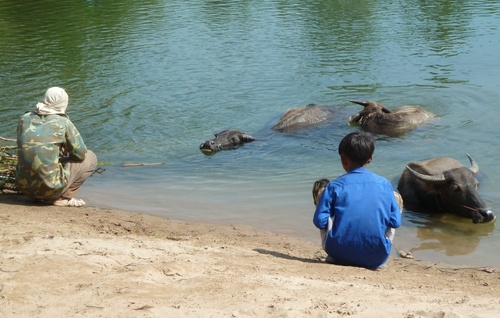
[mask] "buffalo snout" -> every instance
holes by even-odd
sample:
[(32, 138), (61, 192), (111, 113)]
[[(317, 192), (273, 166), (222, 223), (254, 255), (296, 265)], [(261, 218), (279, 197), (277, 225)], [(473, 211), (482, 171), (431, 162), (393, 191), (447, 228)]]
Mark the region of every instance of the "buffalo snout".
[(219, 144), (218, 144), (213, 140), (208, 140), (199, 145), (200, 150), (204, 152), (215, 152), (220, 150)]
[(474, 211), (472, 214), (473, 223), (487, 223), (492, 221), (495, 220), (496, 216), (494, 214), (491, 210), (483, 210), (479, 211)]

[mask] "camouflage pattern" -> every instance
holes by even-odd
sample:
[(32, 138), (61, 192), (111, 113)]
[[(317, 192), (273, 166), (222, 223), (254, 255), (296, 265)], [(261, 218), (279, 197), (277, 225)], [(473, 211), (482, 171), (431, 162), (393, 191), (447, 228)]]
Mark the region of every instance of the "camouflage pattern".
[(49, 200), (57, 200), (62, 194), (65, 189), (70, 172), (64, 166), (60, 159), (62, 146), (68, 154), (70, 160), (84, 160), (87, 149), (81, 136), (77, 129), (66, 115), (39, 115), (34, 112), (26, 112), (21, 118), (17, 128), (18, 162), (16, 173), (18, 189), (26, 195), (34, 199)]

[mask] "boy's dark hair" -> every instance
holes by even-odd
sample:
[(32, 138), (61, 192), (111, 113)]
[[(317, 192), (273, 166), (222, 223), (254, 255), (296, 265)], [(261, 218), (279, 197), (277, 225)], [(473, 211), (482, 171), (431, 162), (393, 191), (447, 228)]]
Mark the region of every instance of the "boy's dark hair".
[(375, 146), (375, 142), (371, 134), (364, 132), (354, 132), (345, 136), (341, 141), (339, 145), (338, 150), (339, 155), (344, 155), (348, 157), (353, 162), (360, 166), (364, 166), (372, 156), (374, 152)]

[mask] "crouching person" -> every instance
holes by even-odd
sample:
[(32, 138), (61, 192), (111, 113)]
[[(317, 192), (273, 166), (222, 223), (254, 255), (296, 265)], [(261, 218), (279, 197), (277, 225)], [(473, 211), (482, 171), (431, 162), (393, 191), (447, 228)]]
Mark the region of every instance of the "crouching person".
[(17, 129), (18, 161), (16, 172), (17, 188), (24, 194), (32, 199), (46, 202), (58, 206), (70, 206), (79, 207), (85, 205), (84, 201), (75, 197), (77, 192), (85, 180), (95, 171), (97, 164), (97, 159), (95, 154), (87, 148), (80, 134), (74, 125), (66, 115), (66, 110), (68, 103), (68, 96), (64, 89), (57, 87), (51, 87), (46, 92), (43, 102), (38, 103), (36, 111), (29, 111), (24, 114), (19, 121)]

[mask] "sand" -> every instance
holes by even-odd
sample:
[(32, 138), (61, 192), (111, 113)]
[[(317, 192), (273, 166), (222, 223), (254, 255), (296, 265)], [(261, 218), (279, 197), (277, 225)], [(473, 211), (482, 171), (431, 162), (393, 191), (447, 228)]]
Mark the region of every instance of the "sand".
[(93, 207), (75, 208), (35, 205), (23, 196), (14, 194), (0, 194), (0, 317), (408, 317), (500, 317), (500, 274), (499, 269), (452, 265), (392, 257), (385, 268), (374, 271), (361, 268), (332, 265), (324, 262), (325, 255), (316, 243), (239, 225), (224, 226), (181, 222), (144, 214)]

